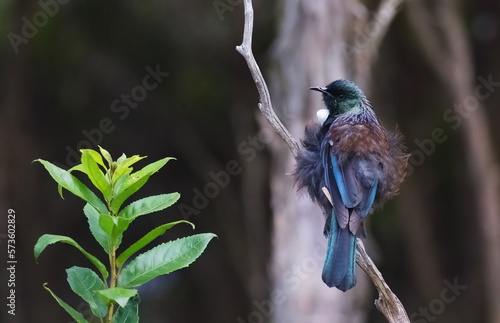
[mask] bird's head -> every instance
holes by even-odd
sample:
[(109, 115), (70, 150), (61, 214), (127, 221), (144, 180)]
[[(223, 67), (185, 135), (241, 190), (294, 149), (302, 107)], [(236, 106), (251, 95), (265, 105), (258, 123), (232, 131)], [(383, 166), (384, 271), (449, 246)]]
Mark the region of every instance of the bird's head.
[(366, 98), (360, 88), (355, 83), (351, 81), (340, 79), (342, 80), (337, 80), (329, 84), (325, 87), (311, 87), (310, 90), (321, 92), (323, 96), (323, 100), (330, 113), (330, 116), (336, 116), (347, 112), (361, 105)]

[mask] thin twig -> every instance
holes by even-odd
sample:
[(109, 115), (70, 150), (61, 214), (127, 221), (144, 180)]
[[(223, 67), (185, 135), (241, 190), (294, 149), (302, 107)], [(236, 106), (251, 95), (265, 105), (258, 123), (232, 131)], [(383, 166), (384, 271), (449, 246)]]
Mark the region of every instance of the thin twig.
[(278, 133), (289, 147), (294, 157), (294, 158), (298, 155), (299, 147), (297, 143), (276, 115), (272, 106), (271, 100), (268, 88), (260, 69), (255, 59), (252, 50), (253, 16), (253, 9), (251, 0), (245, 0), (244, 3), (245, 18), (242, 45), (236, 47), (236, 50), (245, 58), (253, 79), (259, 92), (260, 102), (258, 106), (261, 112), (271, 125), (275, 132)]
[[(281, 122), (274, 112), (272, 106), (268, 88), (252, 52), (251, 47), (253, 27), (253, 9), (251, 0), (244, 0), (244, 14), (245, 18), (242, 44), (235, 49), (243, 56), (246, 61), (259, 93), (260, 99), (259, 108), (274, 129), (288, 145), (294, 157), (298, 156), (299, 146), (295, 140)], [(368, 275), (374, 284), (379, 293), (379, 299), (375, 300), (375, 305), (380, 312), (385, 316), (390, 323), (409, 323), (410, 321), (402, 304), (386, 283), (380, 272), (366, 252), (363, 244), (361, 240), (357, 238), (356, 245), (357, 252), (356, 257), (357, 263)], [(328, 190), (324, 193), (329, 196)]]
[(420, 40), (419, 44), (425, 55), (440, 77), (445, 80), (449, 78), (451, 74), (451, 65), (449, 64), (451, 55), (448, 49), (444, 45), (437, 30), (436, 30), (435, 25), (439, 23), (437, 16), (432, 16), (423, 1), (415, 1), (407, 12), (410, 20), (417, 36)]
[[(353, 78), (364, 87), (368, 89), (368, 85), (363, 82), (369, 82), (370, 76), (370, 71), (373, 64), (377, 57), (380, 45), (386, 34), (390, 25), (399, 11), (401, 10), (402, 4), (405, 0), (383, 0), (374, 14), (369, 16), (364, 19), (360, 19), (359, 23), (362, 27), (358, 30), (356, 38), (358, 40), (354, 45), (354, 49), (353, 54), (355, 54), (353, 68), (354, 73)], [(359, 5), (365, 7), (360, 2)]]
[(380, 5), (377, 11), (373, 17), (368, 23), (371, 27), (370, 37), (367, 40), (366, 50), (370, 56), (374, 55), (379, 47), (382, 40), (386, 34), (389, 26), (398, 12), (401, 5), (404, 0), (384, 0)]
[(322, 187), (322, 190), (325, 195), (332, 206), (333, 206), (333, 203), (330, 193), (326, 187)]

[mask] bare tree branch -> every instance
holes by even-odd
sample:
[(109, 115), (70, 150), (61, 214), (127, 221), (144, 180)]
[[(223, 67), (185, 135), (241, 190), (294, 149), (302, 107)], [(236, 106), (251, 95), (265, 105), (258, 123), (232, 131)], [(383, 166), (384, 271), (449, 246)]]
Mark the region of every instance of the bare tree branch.
[(444, 79), (448, 78), (450, 74), (450, 67), (448, 63), (450, 53), (443, 47), (443, 43), (439, 36), (438, 32), (436, 29), (436, 24), (441, 20), (436, 17), (432, 17), (428, 11), (424, 2), (420, 1), (415, 1), (407, 12), (409, 18), (415, 29), (415, 34), (423, 41), (420, 41), (420, 45), (423, 50), (425, 55), (441, 78)]
[(236, 49), (245, 59), (257, 88), (260, 98), (259, 108), (264, 116), (274, 129), (288, 145), (295, 159), (300, 148), (297, 143), (276, 115), (273, 109), (268, 88), (260, 69), (254, 57), (252, 50), (252, 44), (253, 22), (254, 18), (253, 11), (252, 2), (245, 0), (244, 2), (245, 18), (242, 44), (236, 47)]
[[(354, 69), (354, 78), (358, 84), (362, 85), (364, 88), (368, 88), (370, 74), (370, 70), (374, 60), (377, 58), (378, 50), (382, 41), (385, 36), (390, 25), (399, 11), (404, 0), (383, 0), (380, 4), (375, 14), (371, 15), (371, 19), (368, 17), (359, 20), (358, 25), (360, 30), (356, 37), (358, 40), (353, 51), (355, 63), (353, 67)], [(360, 2), (359, 5), (365, 7)]]
[[(245, 20), (242, 45), (236, 47), (237, 51), (243, 56), (246, 61), (259, 93), (260, 99), (259, 108), (265, 117), (274, 129), (288, 145), (294, 157), (298, 154), (299, 148), (298, 144), (283, 125), (274, 112), (271, 102), (269, 91), (266, 84), (259, 67), (253, 55), (251, 48), (254, 14), (251, 0), (244, 0), (244, 10)], [(363, 245), (362, 240), (358, 239), (356, 244), (357, 250), (356, 259), (357, 263), (368, 275), (374, 284), (379, 293), (379, 299), (375, 301), (376, 308), (381, 311), (390, 323), (401, 323), (410, 322), (405, 310), (402, 304), (383, 279), (382, 275), (366, 252)]]
[(387, 32), (389, 26), (398, 12), (400, 6), (404, 0), (384, 0), (380, 5), (376, 13), (372, 19), (369, 23), (372, 28), (370, 36), (367, 40), (367, 49), (368, 55), (372, 56), (376, 54), (382, 40), (385, 36)]

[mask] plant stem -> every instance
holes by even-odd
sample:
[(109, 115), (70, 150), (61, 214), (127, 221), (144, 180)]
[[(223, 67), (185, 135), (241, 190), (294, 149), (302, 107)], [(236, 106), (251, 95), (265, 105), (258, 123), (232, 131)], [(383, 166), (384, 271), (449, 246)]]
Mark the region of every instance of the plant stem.
[[(113, 241), (113, 244), (109, 255), (110, 271), (110, 279), (109, 288), (115, 288), (117, 280), (116, 261), (116, 251), (117, 247)], [(114, 183), (112, 180), (113, 175), (116, 168), (116, 164), (114, 162), (108, 166), (110, 166), (109, 173), (108, 172), (112, 192), (114, 192)], [(107, 313), (106, 323), (111, 323), (112, 321), (114, 309), (114, 302), (111, 302), (108, 309), (108, 315)], [(108, 210), (110, 210), (112, 216), (118, 216), (112, 210), (111, 206), (111, 202), (114, 197), (114, 193), (111, 199), (107, 203)]]
[[(111, 271), (110, 282), (109, 288), (115, 288), (116, 286), (117, 279), (116, 264), (116, 248), (117, 247), (113, 246), (110, 255), (109, 253), (110, 271)], [(114, 310), (114, 303), (110, 303), (108, 310), (108, 313), (106, 322), (111, 323), (112, 321), (113, 314)]]

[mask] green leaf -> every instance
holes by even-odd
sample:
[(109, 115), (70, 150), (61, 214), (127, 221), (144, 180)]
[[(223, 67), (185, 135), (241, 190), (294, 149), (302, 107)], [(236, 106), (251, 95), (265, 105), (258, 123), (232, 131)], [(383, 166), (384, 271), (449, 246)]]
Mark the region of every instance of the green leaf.
[(118, 160), (117, 160), (115, 169), (113, 173), (112, 180), (114, 184), (118, 179), (119, 178), (124, 175), (127, 174), (127, 175), (131, 173), (133, 169), (131, 166), (141, 160), (147, 157), (143, 156), (135, 155), (134, 156), (127, 158), (124, 153)]
[[(74, 171), (79, 171), (85, 173), (84, 168), (82, 164), (79, 164), (69, 169), (68, 172), (70, 173)], [(62, 199), (63, 198), (64, 200), (63, 193), (62, 188), (63, 188), (59, 183), (58, 186), (58, 192)]]
[[(96, 151), (89, 149), (83, 149), (79, 151), (81, 151), (82, 155), (81, 159), (84, 170), (94, 186), (101, 191), (106, 201), (110, 201), (112, 196), (112, 190), (111, 185), (106, 178), (105, 175), (97, 163), (104, 165), (101, 157)], [(100, 161), (96, 161), (97, 158)]]
[[(115, 168), (112, 177), (112, 183), (116, 186), (117, 181), (123, 176), (126, 175), (128, 175), (132, 172), (133, 168), (131, 167), (121, 167), (115, 166)], [(116, 165), (116, 164), (117, 163), (113, 164)]]
[(116, 164), (122, 164), (125, 159), (127, 158), (125, 154), (123, 152), (122, 155), (118, 158), (116, 162), (118, 163)]
[(187, 223), (191, 225), (194, 230), (194, 224), (187, 221), (182, 220), (180, 221), (172, 222), (159, 226), (151, 231), (145, 235), (139, 240), (133, 244), (123, 252), (120, 255), (116, 260), (116, 263), (119, 268), (121, 268), (125, 262), (129, 259), (129, 257), (143, 248), (159, 236), (164, 234), (167, 230), (180, 223)]
[(111, 208), (113, 212), (117, 212), (124, 201), (144, 185), (152, 174), (153, 174), (163, 167), (167, 162), (174, 158), (164, 158), (148, 165), (136, 172), (129, 175), (124, 175), (117, 180), (114, 187), (114, 197), (111, 203)]
[(78, 323), (88, 323), (88, 322), (81, 313), (80, 313), (74, 309), (69, 305), (58, 297), (47, 287), (47, 283), (44, 283), (43, 286), (54, 298), (58, 303), (61, 307), (63, 307), (70, 316)]
[(119, 307), (113, 319), (112, 323), (138, 323), (139, 321), (138, 311), (139, 307), (140, 299), (139, 295), (137, 295), (130, 299), (125, 307)]
[(111, 240), (111, 246), (118, 248), (122, 242), (123, 233), (128, 227), (132, 221), (131, 219), (127, 219), (120, 217), (116, 216), (112, 216), (108, 213), (109, 214), (101, 214), (99, 218), (99, 225), (101, 228), (108, 236)]
[(113, 161), (111, 156), (109, 152), (100, 146), (98, 146), (99, 149), (101, 154), (105, 159), (108, 164), (108, 168), (110, 168)]
[(45, 249), (49, 245), (59, 242), (71, 245), (78, 249), (81, 252), (91, 261), (101, 274), (104, 280), (108, 277), (108, 273), (105, 266), (95, 257), (89, 253), (84, 250), (78, 243), (71, 238), (65, 236), (45, 234), (39, 238), (34, 248), (34, 255), (36, 262), (40, 255)]
[(34, 160), (40, 162), (46, 169), (55, 181), (63, 187), (74, 194), (90, 204), (94, 207), (100, 212), (106, 212), (107, 210), (106, 205), (88, 188), (80, 181), (75, 177), (65, 170), (56, 166), (50, 162), (40, 159)]
[(102, 157), (97, 151), (90, 149), (83, 149), (79, 151), (83, 153), (84, 150), (87, 151), (87, 152), (97, 164), (101, 165), (103, 168), (107, 168), (106, 167), (103, 161)]
[(121, 245), (123, 234), (128, 228), (132, 220), (123, 218), (123, 217), (118, 216), (114, 218), (116, 222), (115, 230), (113, 233), (114, 244), (117, 248)]
[(106, 303), (98, 296), (97, 291), (107, 288), (105, 284), (94, 271), (88, 268), (74, 266), (66, 270), (67, 274), (67, 280), (73, 292), (80, 296), (85, 301), (89, 304), (94, 315), (98, 317), (104, 317), (107, 313), (108, 309)]
[[(99, 223), (100, 213), (93, 207), (87, 203), (83, 209), (84, 213), (88, 220), (90, 230), (92, 234), (96, 240), (102, 247), (107, 254), (110, 254), (112, 243), (111, 238), (111, 234), (109, 235), (102, 229)], [(105, 213), (108, 214), (110, 213)]]
[(131, 175), (124, 175), (116, 181), (115, 188), (114, 197), (111, 203), (110, 207), (113, 212), (117, 213), (124, 201), (139, 189), (146, 183), (150, 176), (148, 176), (141, 178), (134, 177)]
[(120, 211), (119, 216), (126, 218), (134, 219), (139, 216), (159, 211), (164, 209), (170, 206), (176, 202), (180, 197), (180, 193), (170, 193), (147, 197), (133, 202), (124, 208)]
[(187, 237), (161, 244), (154, 248), (138, 256), (127, 265), (123, 269), (118, 278), (118, 287), (130, 288), (139, 286), (151, 280), (160, 275), (163, 275), (188, 266), (199, 257), (206, 247), (210, 240), (217, 236), (211, 233), (199, 234)]
[(77, 164), (79, 165), (76, 165), (69, 169), (68, 172), (79, 171), (83, 173), (85, 173), (85, 172), (84, 168), (82, 164)]
[(167, 162), (171, 160), (175, 160), (175, 158), (171, 157), (167, 157), (147, 165), (140, 170), (135, 173), (137, 176), (141, 177), (146, 175), (150, 175), (160, 170)]
[(129, 167), (141, 160), (147, 157), (148, 156), (142, 156), (136, 155), (126, 158), (125, 154), (121, 156), (117, 162), (118, 162), (118, 167)]
[(125, 307), (130, 298), (131, 298), (137, 295), (137, 290), (135, 289), (127, 289), (116, 287), (118, 288), (113, 288), (105, 289), (97, 291), (108, 304), (111, 300), (112, 301), (116, 303), (121, 307)]

